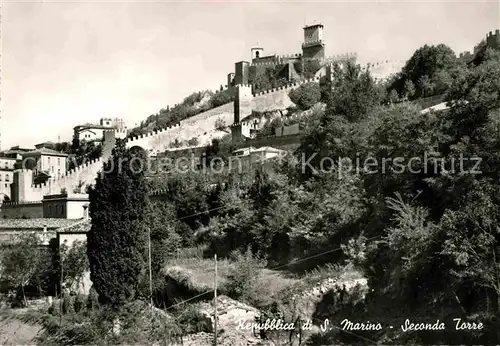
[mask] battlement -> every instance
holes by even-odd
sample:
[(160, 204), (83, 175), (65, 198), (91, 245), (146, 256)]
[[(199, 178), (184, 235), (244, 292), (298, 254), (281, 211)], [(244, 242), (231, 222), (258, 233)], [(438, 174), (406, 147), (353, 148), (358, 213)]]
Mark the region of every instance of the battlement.
[(130, 138), (127, 139), (127, 143), (129, 143), (142, 139), (147, 138), (154, 135), (168, 131), (177, 127), (181, 126), (181, 123), (177, 123), (167, 127), (152, 131), (145, 134), (141, 134), (141, 135)]
[(99, 158), (86, 162), (76, 167), (72, 170), (68, 171), (64, 174), (57, 176), (51, 177), (48, 181), (41, 184), (32, 184), (32, 188), (37, 191), (44, 191), (48, 187), (59, 182), (63, 182), (71, 180), (82, 171), (88, 170), (88, 168), (97, 164), (102, 163), (102, 158)]
[(254, 97), (259, 96), (264, 94), (268, 94), (281, 91), (284, 90), (288, 90), (297, 87), (302, 84), (314, 82), (318, 82), (320, 81), (320, 77), (313, 77), (315, 78), (307, 79), (302, 81), (296, 82), (291, 83), (284, 86), (279, 87), (270, 89), (253, 94)]
[(222, 90), (221, 91), (219, 87), (219, 89), (215, 89), (215, 93), (217, 93), (215, 94), (227, 91), (229, 89), (228, 86), (229, 85), (224, 85)]
[(493, 31), (491, 31), (487, 34), (487, 38), (496, 37), (496, 36), (500, 36), (500, 29), (496, 29), (494, 34)]
[(357, 58), (357, 53), (355, 52), (347, 52), (349, 53), (338, 54), (328, 57), (323, 58), (322, 60), (325, 61), (331, 61), (346, 60), (350, 59)]
[(36, 201), (11, 201), (3, 202), (2, 207), (3, 208), (14, 208), (21, 207), (25, 205), (33, 205), (40, 204), (43, 202), (40, 200)]
[(267, 66), (269, 67), (279, 65), (281, 64), (281, 61), (275, 60), (277, 61), (267, 61), (251, 63), (250, 66), (254, 67), (255, 66)]
[(250, 84), (238, 84), (234, 87), (237, 88), (252, 88), (252, 85)]
[(322, 40), (313, 40), (315, 41), (311, 41), (303, 43), (302, 46), (303, 48), (308, 47), (319, 45), (324, 45), (324, 41)]
[(301, 53), (297, 53), (295, 54), (279, 55), (279, 58), (283, 59), (296, 58), (301, 58), (302, 56), (302, 54)]

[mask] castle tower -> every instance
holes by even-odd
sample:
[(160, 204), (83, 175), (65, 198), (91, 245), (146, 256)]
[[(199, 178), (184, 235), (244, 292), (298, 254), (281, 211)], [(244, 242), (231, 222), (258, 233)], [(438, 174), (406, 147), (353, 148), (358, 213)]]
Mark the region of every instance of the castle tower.
[(102, 154), (102, 158), (103, 162), (105, 162), (111, 157), (113, 148), (115, 147), (115, 143), (116, 139), (115, 135), (115, 131), (111, 130), (107, 130), (103, 132), (103, 133)]
[(251, 104), (253, 96), (252, 93), (252, 87), (249, 85), (236, 85), (235, 99), (234, 104), (234, 124), (238, 123), (244, 118), (252, 113), (252, 109)]
[(244, 85), (248, 85), (249, 83), (249, 62), (245, 61), (241, 61), (236, 63), (235, 64), (235, 68), (234, 85), (239, 85), (237, 84)]
[(315, 25), (305, 26), (304, 29), (304, 43), (302, 44), (303, 56), (306, 59), (320, 59), (325, 57), (325, 44), (323, 40), (323, 30), (324, 26), (321, 24), (313, 24)]
[(35, 200), (32, 195), (33, 171), (29, 169), (20, 169), (14, 171), (13, 179), (13, 183), (11, 185), (11, 200), (16, 202), (31, 201)]
[(487, 35), (486, 40), (486, 45), (491, 48), (496, 49), (500, 49), (500, 30), (498, 29), (497, 29), (494, 34), (491, 30)]
[(231, 128), (232, 141), (234, 144), (240, 142), (243, 136), (249, 136), (248, 131), (250, 130), (243, 128), (243, 124), (239, 121), (252, 113), (252, 98), (253, 98), (251, 85), (236, 85), (235, 88), (234, 113), (234, 122)]
[(253, 60), (256, 60), (263, 57), (263, 52), (264, 52), (263, 48), (259, 47), (252, 47), (251, 50), (252, 62), (256, 62)]
[(227, 76), (227, 87), (230, 89), (234, 84), (235, 73), (229, 73)]

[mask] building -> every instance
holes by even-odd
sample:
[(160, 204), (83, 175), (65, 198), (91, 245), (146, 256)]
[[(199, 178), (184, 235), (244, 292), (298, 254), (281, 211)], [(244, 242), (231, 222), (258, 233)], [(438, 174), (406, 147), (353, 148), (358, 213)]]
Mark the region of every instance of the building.
[(4, 154), (0, 154), (0, 206), (3, 201), (9, 201), (11, 198), (11, 185), (13, 181), (13, 174), (16, 162), (16, 158), (14, 157), (5, 156)]
[(76, 138), (81, 141), (102, 141), (104, 135), (104, 131), (115, 130), (115, 138), (126, 138), (127, 132), (127, 128), (123, 119), (117, 118), (101, 118), (99, 124), (86, 123), (82, 125), (78, 125), (73, 128), (74, 133), (72, 138)]
[(17, 219), (26, 218), (35, 219), (39, 218), (56, 219), (67, 219), (72, 220), (81, 219), (85, 219), (89, 217), (89, 198), (88, 194), (68, 192), (57, 194), (44, 196), (42, 201), (21, 202), (13, 201), (3, 203), (0, 213), (0, 219)]
[(46, 148), (51, 149), (55, 149), (56, 145), (56, 143), (49, 141), (41, 143), (35, 145), (36, 150), (37, 149)]
[(305, 26), (304, 29), (304, 41), (302, 45), (302, 55), (304, 59), (321, 59), (325, 58), (325, 44), (323, 40), (323, 30), (324, 26), (321, 24), (313, 24), (315, 25)]
[(250, 147), (242, 148), (233, 151), (233, 155), (229, 159), (228, 170), (233, 173), (242, 173), (248, 171), (252, 167), (266, 164), (271, 159), (276, 158), (283, 157), (288, 153), (284, 150), (282, 150), (271, 147), (262, 147), (258, 148)]
[(66, 173), (68, 161), (67, 160), (68, 156), (67, 154), (50, 149), (42, 148), (22, 153), (22, 158), (21, 169), (30, 169), (34, 171), (34, 183), (37, 184), (43, 183), (52, 177), (58, 177)]
[(84, 219), (88, 218), (89, 197), (88, 194), (72, 193), (65, 193), (61, 194), (44, 196), (42, 202), (43, 216), (47, 218)]

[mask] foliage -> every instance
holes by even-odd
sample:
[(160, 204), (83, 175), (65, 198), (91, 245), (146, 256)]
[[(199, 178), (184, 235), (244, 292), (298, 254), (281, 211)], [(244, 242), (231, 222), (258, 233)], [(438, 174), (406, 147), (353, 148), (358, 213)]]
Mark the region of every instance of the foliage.
[(215, 122), (215, 129), (220, 131), (224, 131), (226, 128), (226, 124), (223, 118), (221, 117), (219, 117)]
[(401, 72), (393, 82), (389, 88), (395, 90), (401, 95), (405, 95), (408, 99), (430, 96), (443, 93), (448, 89), (455, 69), (460, 68), (460, 62), (451, 48), (442, 44), (435, 46), (425, 45), (415, 51), (411, 58), (407, 61)]
[(187, 141), (187, 145), (190, 146), (197, 146), (199, 143), (199, 139), (196, 137), (195, 137), (191, 138), (191, 139)]
[(259, 269), (265, 266), (265, 262), (257, 256), (254, 256), (250, 248), (249, 247), (245, 253), (238, 251), (233, 252), (232, 258), (236, 265), (231, 270), (228, 276), (229, 281), (227, 287), (228, 295), (235, 299), (242, 300), (249, 303), (252, 303), (252, 298), (255, 299), (255, 294), (257, 294), (255, 287), (257, 283)]
[(295, 103), (299, 107), (304, 110), (310, 109), (313, 106), (320, 101), (321, 96), (320, 89), (318, 83), (304, 83), (306, 84), (301, 84), (298, 88), (291, 90), (289, 94), (291, 101)]
[(0, 255), (1, 273), (2, 278), (12, 285), (12, 286), (21, 290), (22, 297), (26, 305), (28, 304), (26, 298), (25, 287), (30, 284), (38, 284), (40, 288), (40, 281), (45, 277), (50, 276), (50, 268), (51, 262), (47, 252), (41, 243), (37, 234), (31, 233), (24, 233), (17, 236), (13, 244), (6, 248), (3, 248)]
[(331, 93), (327, 103), (327, 116), (331, 117), (337, 115), (345, 117), (349, 121), (356, 121), (364, 117), (371, 110), (376, 106), (380, 104), (383, 98), (372, 77), (368, 71), (362, 71), (360, 65), (356, 65), (351, 62), (347, 62), (344, 66), (334, 65), (333, 74), (333, 81), (332, 86), (335, 91)]
[(125, 141), (117, 140), (112, 157), (104, 166), (104, 173), (97, 177), (95, 187), (90, 190), (90, 214), (92, 221), (92, 228), (87, 234), (87, 253), (89, 260), (91, 277), (94, 287), (98, 293), (100, 302), (117, 308), (135, 297), (138, 285), (145, 268), (146, 234), (144, 218), (148, 207), (148, 194), (144, 178), (144, 172), (134, 165), (134, 157), (144, 160), (146, 155), (142, 151), (136, 152), (125, 149)]
[(89, 269), (89, 264), (87, 254), (87, 247), (84, 241), (75, 241), (71, 246), (67, 246), (66, 243), (61, 244), (59, 248), (59, 266), (62, 266), (58, 272), (62, 273), (63, 277), (61, 279), (62, 284), (71, 289), (76, 288), (83, 283), (82, 281), (85, 274)]
[(211, 108), (215, 108), (231, 102), (234, 101), (234, 96), (229, 90), (225, 90), (219, 92), (215, 94), (210, 98), (209, 103)]

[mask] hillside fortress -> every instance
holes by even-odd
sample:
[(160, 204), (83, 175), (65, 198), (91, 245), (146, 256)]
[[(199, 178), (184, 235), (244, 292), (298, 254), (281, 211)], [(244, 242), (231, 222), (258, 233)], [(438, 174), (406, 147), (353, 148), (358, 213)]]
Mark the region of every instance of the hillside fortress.
[[(216, 122), (222, 120), (230, 130), (235, 144), (244, 143), (259, 126), (255, 120), (249, 121), (248, 117), (253, 113), (276, 112), (284, 115), (287, 109), (294, 105), (288, 96), (290, 91), (305, 83), (319, 83), (322, 77), (331, 78), (331, 71), (333, 64), (348, 61), (356, 61), (358, 55), (351, 53), (326, 57), (322, 23), (304, 27), (304, 40), (302, 44), (302, 52), (289, 55), (264, 55), (263, 47), (254, 47), (250, 49), (251, 61), (236, 61), (234, 71), (227, 75), (228, 85), (224, 92), (229, 92), (235, 97), (233, 101), (183, 120), (172, 126), (127, 139), (127, 148), (140, 147), (153, 156), (173, 149), (168, 145), (176, 139), (188, 140), (194, 137), (198, 138), (198, 144), (194, 146), (187, 146), (177, 149), (191, 149), (208, 145), (213, 139), (224, 137), (228, 133), (216, 128)], [(15, 208), (30, 204), (42, 202), (44, 196), (61, 194), (63, 190), (75, 193), (83, 193), (85, 186), (94, 184), (96, 176), (102, 168), (104, 162), (110, 157), (115, 141), (115, 137), (120, 137), (120, 132), (104, 129), (103, 134), (103, 155), (98, 159), (85, 163), (73, 170), (52, 176), (42, 184), (35, 184), (33, 170), (28, 168), (16, 169), (9, 168), (9, 187), (0, 192), (0, 202), (4, 196), (9, 202), (3, 204), (2, 208)], [(376, 80), (382, 80), (400, 71), (405, 61), (383, 61), (369, 64), (363, 68), (370, 71)], [(268, 88), (258, 88), (259, 76), (268, 74), (270, 70), (282, 79), (281, 85)], [(500, 48), (500, 34), (497, 30), (488, 34), (486, 44)], [(308, 65), (315, 68), (309, 71), (308, 78), (303, 77)], [(12, 161), (8, 167), (14, 166)]]

